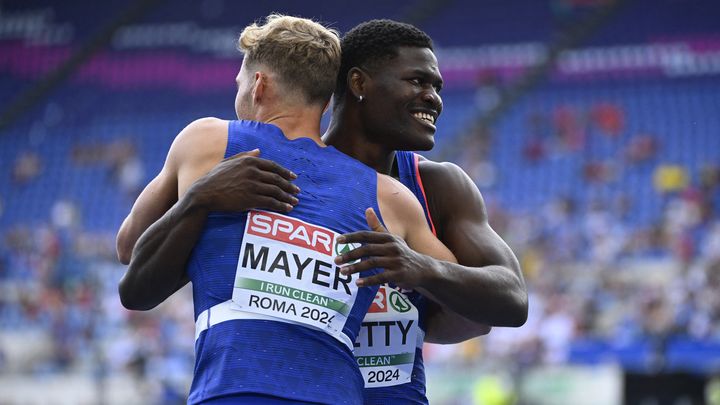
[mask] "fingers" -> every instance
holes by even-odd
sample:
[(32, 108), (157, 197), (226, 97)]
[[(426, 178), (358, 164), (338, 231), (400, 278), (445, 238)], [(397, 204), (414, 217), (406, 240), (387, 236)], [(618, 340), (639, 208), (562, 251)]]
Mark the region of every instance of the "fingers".
[(367, 222), (370, 228), (371, 229), (376, 232), (380, 232), (387, 233), (387, 229), (383, 226), (373, 208), (367, 208), (365, 212)]
[(263, 170), (275, 173), (288, 180), (295, 180), (298, 176), (293, 172), (287, 169), (273, 161), (260, 158), (260, 149), (254, 149), (254, 150), (238, 153), (222, 161), (224, 162), (237, 160), (241, 158), (245, 158), (245, 165), (247, 161), (251, 161), (253, 165)]
[(261, 158), (259, 148), (250, 151), (240, 152), (224, 160), (221, 165), (224, 166), (222, 170), (224, 178), (236, 184), (245, 184), (237, 190), (243, 190), (243, 196), (244, 206), (248, 207), (266, 209), (282, 212), (289, 212), (299, 202), (295, 195), (300, 192), (300, 188), (291, 182), (299, 177), (294, 173), (273, 161)]
[[(298, 194), (301, 190), (290, 181), (297, 179), (297, 175), (291, 171), (286, 169), (275, 162), (257, 157), (259, 154), (259, 148), (248, 152), (241, 152), (223, 161), (230, 165), (229, 169), (234, 171), (233, 165), (249, 165), (253, 171), (251, 176), (256, 180), (279, 187), (287, 193), (292, 194)], [(242, 161), (234, 161), (240, 157), (247, 157)], [(243, 172), (242, 176), (248, 176)]]
[(256, 194), (273, 198), (283, 203), (293, 205), (297, 205), (299, 201), (295, 196), (284, 191), (279, 187), (275, 185), (269, 184), (263, 184), (261, 183), (256, 186)]
[(264, 183), (273, 185), (278, 187), (285, 192), (291, 194), (298, 194), (301, 189), (289, 181), (277, 174), (272, 172), (267, 171), (259, 170), (256, 176), (257, 180)]
[(395, 263), (390, 258), (376, 257), (372, 257), (353, 264), (344, 266), (340, 268), (341, 274), (345, 275), (358, 273), (376, 268), (382, 268), (386, 270), (394, 268)]
[(359, 259), (366, 258), (365, 262), (369, 262), (373, 258), (384, 256), (394, 256), (393, 244), (366, 244), (335, 257), (335, 263), (339, 265), (346, 263), (350, 263)]
[(389, 282), (388, 277), (386, 272), (382, 272), (372, 276), (357, 279), (355, 284), (359, 287), (365, 287), (385, 284), (385, 283)]
[(273, 161), (265, 159), (259, 158), (254, 158), (255, 163), (257, 167), (263, 170), (270, 172), (275, 173), (288, 180), (295, 180), (298, 176), (293, 172), (287, 169)]
[(257, 201), (255, 208), (264, 209), (280, 212), (289, 212), (294, 208), (293, 205), (280, 201), (272, 197), (266, 196), (258, 196), (256, 201)]

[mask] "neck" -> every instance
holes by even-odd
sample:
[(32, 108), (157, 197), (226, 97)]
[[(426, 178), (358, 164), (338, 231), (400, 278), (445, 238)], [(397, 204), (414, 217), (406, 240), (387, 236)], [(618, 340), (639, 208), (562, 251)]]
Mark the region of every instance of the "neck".
[(363, 126), (362, 122), (356, 114), (351, 114), (342, 107), (336, 106), (333, 115), (330, 125), (323, 138), (326, 144), (334, 147), (340, 151), (356, 159), (380, 173), (389, 175), (392, 174), (392, 170), (395, 157), (395, 151), (373, 141)]
[(325, 146), (320, 136), (320, 121), (322, 114), (321, 108), (303, 107), (301, 108), (290, 108), (272, 111), (265, 114), (258, 121), (274, 125), (281, 129), (286, 138), (293, 140), (299, 138), (310, 138), (320, 146)]

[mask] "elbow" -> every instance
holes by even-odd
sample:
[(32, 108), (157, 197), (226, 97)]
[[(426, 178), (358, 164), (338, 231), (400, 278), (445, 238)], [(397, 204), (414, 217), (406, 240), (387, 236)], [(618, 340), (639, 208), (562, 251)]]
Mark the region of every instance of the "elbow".
[(118, 286), (118, 292), (121, 304), (125, 308), (129, 310), (143, 310), (135, 299), (133, 295), (129, 289), (126, 281), (124, 277), (120, 282)]
[(491, 326), (483, 324), (479, 324), (481, 325), (478, 325), (476, 333), (477, 336), (483, 336), (488, 334), (491, 332), (492, 328)]
[(118, 286), (118, 292), (121, 304), (128, 310), (141, 311), (146, 311), (152, 309), (156, 306), (142, 300), (134, 290), (131, 283), (126, 276), (122, 278)]
[(509, 306), (509, 311), (507, 318), (507, 324), (503, 326), (514, 327), (520, 327), (524, 325), (528, 318), (528, 310), (529, 308), (527, 291), (523, 290), (513, 294), (512, 302)]

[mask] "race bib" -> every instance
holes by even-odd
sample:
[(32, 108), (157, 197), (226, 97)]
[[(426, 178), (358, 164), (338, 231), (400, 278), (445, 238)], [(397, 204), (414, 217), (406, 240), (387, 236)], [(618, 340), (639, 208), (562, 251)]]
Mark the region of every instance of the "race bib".
[(237, 267), (232, 300), (234, 309), (272, 317), (276, 319), (322, 330), (341, 340), (340, 334), (357, 296), (357, 288), (352, 275), (343, 275), (333, 261), (337, 251), (347, 250), (347, 246), (336, 243), (337, 232), (285, 215), (263, 211), (250, 211), (248, 217)]
[(363, 321), (355, 346), (354, 354), (358, 365), (364, 378), (366, 388), (385, 387), (407, 383), (411, 380), (418, 334), (418, 310), (404, 294), (387, 286), (381, 286)]

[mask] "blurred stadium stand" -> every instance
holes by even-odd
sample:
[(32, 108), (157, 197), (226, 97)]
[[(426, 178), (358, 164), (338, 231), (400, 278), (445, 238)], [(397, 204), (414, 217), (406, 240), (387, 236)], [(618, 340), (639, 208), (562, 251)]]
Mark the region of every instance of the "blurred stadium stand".
[[(446, 84), (434, 158), (455, 161), (469, 173), (484, 193), (493, 227), (511, 244), (523, 265), (531, 295), (531, 317), (521, 329), (495, 328), (489, 336), (452, 346), (426, 346), (430, 396), (435, 404), (487, 404), (636, 403), (660, 395), (659, 402), (685, 398), (690, 403), (718, 403), (720, 358), (720, 4), (711, 0), (572, 0), (456, 1), (410, 0), (392, 2), (369, 0), (362, 5), (335, 1), (230, 2), (221, 0), (156, 2), (114, 27), (111, 36), (52, 84), (46, 80), (140, 2), (90, 4), (80, 1), (32, 1), (0, 2), (0, 113), (4, 116), (0, 136), (0, 403), (78, 403), (183, 403), (193, 368), (193, 327), (190, 295), (183, 291), (151, 313), (132, 313), (121, 308), (115, 288), (123, 270), (114, 257), (114, 234), (141, 188), (159, 171), (172, 139), (187, 123), (202, 116), (233, 117), (234, 77), (241, 61), (234, 42), (243, 26), (273, 11), (316, 18), (344, 32), (364, 19), (392, 18), (415, 23), (433, 36)], [(562, 40), (582, 21), (600, 21), (573, 49)], [(644, 391), (647, 377), (670, 388), (660, 394)], [(533, 72), (538, 75), (531, 85), (518, 86)], [(611, 6), (613, 10), (601, 21), (594, 16)]]

